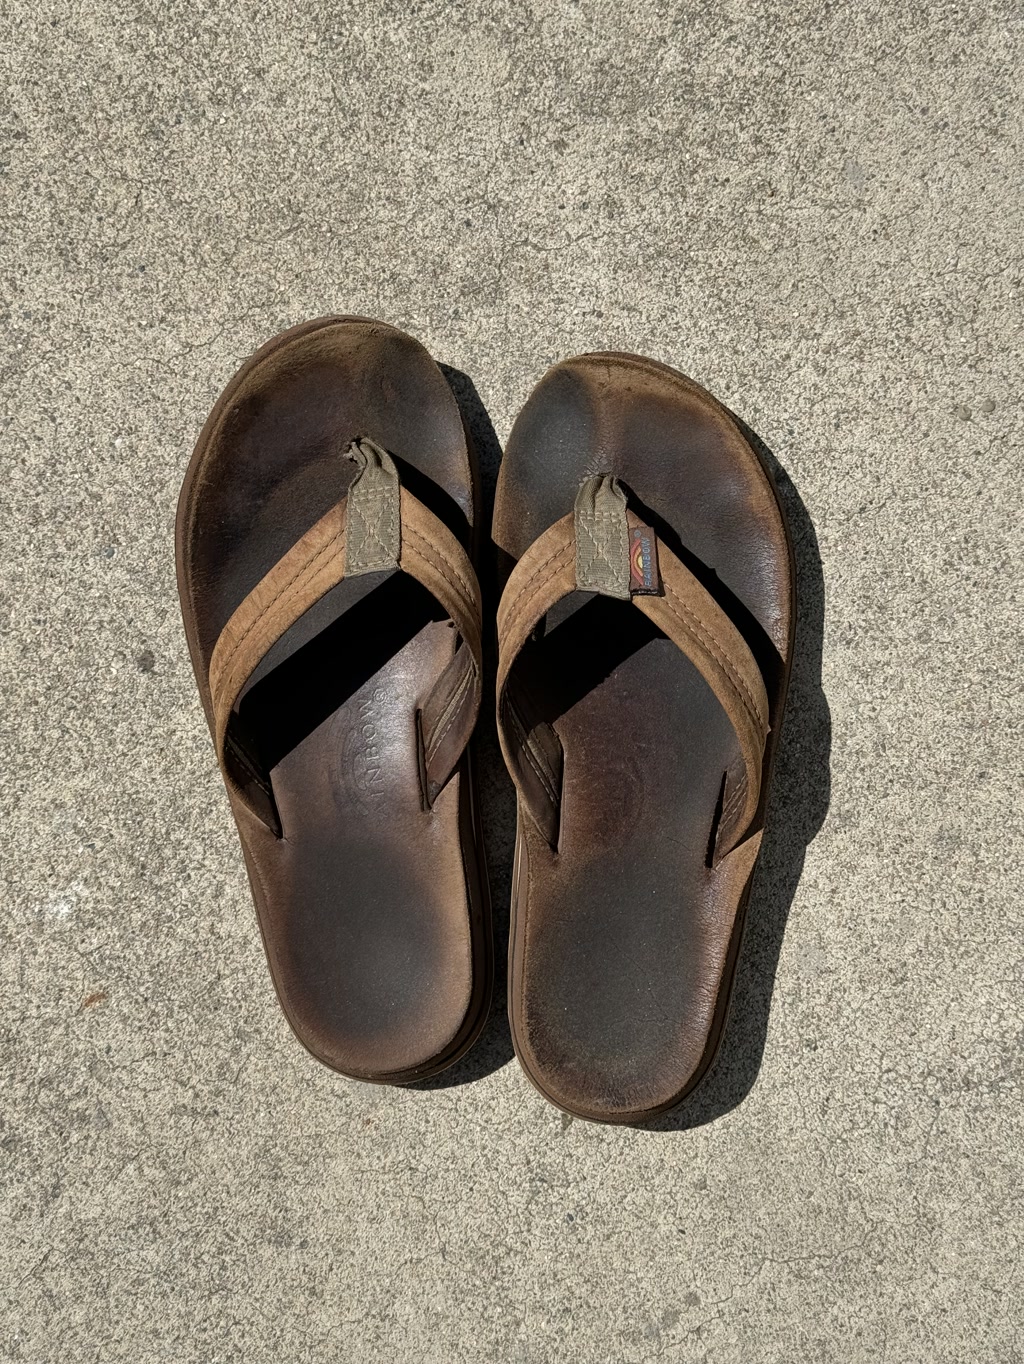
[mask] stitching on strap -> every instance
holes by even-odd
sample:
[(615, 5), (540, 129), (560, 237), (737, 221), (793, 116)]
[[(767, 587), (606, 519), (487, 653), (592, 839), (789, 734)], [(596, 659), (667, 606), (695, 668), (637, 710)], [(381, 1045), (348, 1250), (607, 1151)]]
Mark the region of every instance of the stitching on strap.
[(462, 587), (464, 595), (471, 604), (475, 605), (476, 595), (472, 586), (461, 574), (458, 563), (445, 553), (440, 546), (416, 529), (403, 523), (403, 530), (408, 537), (434, 552), (437, 560), (430, 560), (440, 572), (442, 565), (450, 570), (456, 581), (446, 578), (450, 587), (456, 588), (456, 583)]
[[(677, 601), (682, 609), (693, 622), (697, 632), (704, 640), (713, 657), (720, 663), (742, 700), (750, 718), (758, 730), (768, 732), (758, 713), (758, 706), (745, 681), (736, 671), (730, 660), (721, 650), (700, 619), (672, 587), (666, 583), (666, 592)], [(692, 630), (685, 620), (680, 620), (686, 629)], [(673, 613), (678, 615), (671, 606)]]
[[(324, 556), (346, 537), (344, 524), (310, 557), (300, 564), (293, 574), (249, 622), (240, 636), (235, 640), (220, 667), (220, 678), (226, 678), (240, 650), (251, 633), (280, 603), (287, 593), (293, 589), (301, 578), (313, 571)], [(464, 596), (470, 608), (476, 607), (475, 595), (469, 583), (465, 581), (455, 564), (443, 557), (438, 547), (414, 529), (408, 528), (408, 535), (433, 552), (432, 563), (457, 596)], [(479, 627), (482, 622), (473, 608), (466, 612), (469, 619)], [(446, 567), (454, 575), (455, 581), (445, 572)], [(458, 593), (457, 584), (463, 588), (463, 593)]]
[(510, 719), (515, 729), (524, 752), (528, 755), (530, 762), (551, 800), (557, 804), (558, 794), (556, 785), (557, 779), (554, 771), (548, 763), (540, 746), (534, 743), (514, 703), (508, 698), (505, 705)]
[(389, 547), (384, 538), (383, 526), (386, 509), (378, 505), (372, 509), (369, 515), (364, 515), (364, 522), (363, 529), (366, 542), (363, 550), (370, 558), (377, 559), (387, 556), (389, 552)]
[(554, 788), (554, 778), (544, 771), (540, 765), (540, 757), (533, 752), (529, 737), (514, 707), (506, 698), (503, 702), (503, 709), (507, 710), (509, 717), (519, 736), (520, 744), (520, 750), (527, 759), (541, 783), (552, 804), (557, 808), (559, 804), (558, 795)]
[(723, 806), (720, 823), (725, 824), (734, 817), (741, 805), (746, 795), (747, 781), (745, 769), (736, 783), (729, 798)]
[[(503, 637), (517, 633), (522, 620), (531, 610), (537, 598), (544, 590), (547, 580), (537, 581), (535, 576), (556, 559), (561, 558), (565, 562), (558, 564), (558, 569), (566, 567), (573, 557), (573, 546), (566, 546), (551, 556), (536, 570), (526, 585), (512, 601), (500, 624), (499, 647), (504, 643)], [(521, 644), (515, 653), (518, 654)]]
[[(456, 569), (434, 544), (412, 529), (407, 529), (408, 538), (413, 541), (419, 541), (430, 553), (424, 555), (454, 593), (468, 620), (478, 630), (482, 630), (482, 611), (478, 611), (478, 604), (476, 595), (471, 588), (459, 575)], [(447, 573), (448, 568), (455, 574), (455, 582)]]
[(506, 609), (506, 621), (511, 617), (518, 603), (525, 594), (531, 591), (535, 593), (539, 590), (539, 586), (536, 582), (537, 575), (541, 573), (552, 561), (561, 555), (574, 553), (574, 545), (571, 540), (568, 545), (562, 545), (557, 548), (540, 564), (530, 571), (530, 574), (526, 581), (509, 603)]
[(295, 585), (299, 578), (311, 570), (324, 555), (340, 540), (344, 540), (344, 529), (340, 529), (309, 559), (299, 567), (288, 582), (282, 586), (276, 594), (259, 612), (250, 622), (242, 634), (235, 642), (220, 668), (222, 678), (227, 674), (239, 650), (253, 629), (276, 607), (287, 592)]
[(436, 755), (441, 743), (455, 722), (464, 699), (476, 676), (476, 668), (474, 663), (452, 695), (440, 717), (438, 723), (447, 716), (443, 729), (431, 739), (430, 745), (425, 754), (425, 758), (428, 763)]

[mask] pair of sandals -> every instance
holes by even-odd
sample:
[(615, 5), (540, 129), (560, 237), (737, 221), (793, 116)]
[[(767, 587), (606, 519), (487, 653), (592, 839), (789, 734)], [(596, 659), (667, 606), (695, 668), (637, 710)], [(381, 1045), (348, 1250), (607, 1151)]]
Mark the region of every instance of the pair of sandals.
[(502, 751), (517, 789), (518, 823), (512, 897), (509, 998), (512, 1037), (524, 1071), (544, 1096), (569, 1113), (594, 1120), (637, 1123), (670, 1109), (695, 1087), (714, 1059), (725, 1018), (793, 650), (794, 578), (789, 533), (767, 470), (731, 415), (703, 389), (667, 366), (628, 354), (592, 353), (555, 365), (534, 390), (516, 421), (502, 459), (489, 546), (482, 532), (474, 453), (451, 388), (424, 346), (391, 325), (339, 316), (293, 328), (263, 347), (234, 377), (207, 420), (183, 482), (176, 532), (179, 587), (189, 649), (241, 841), (273, 980), (290, 1025), (316, 1058), (354, 1079), (401, 1084), (425, 1079), (458, 1059), (476, 1040), (490, 1009), (493, 969), (488, 892), (469, 740), (487, 695), (484, 612), (476, 569), (497, 553), (497, 721)]

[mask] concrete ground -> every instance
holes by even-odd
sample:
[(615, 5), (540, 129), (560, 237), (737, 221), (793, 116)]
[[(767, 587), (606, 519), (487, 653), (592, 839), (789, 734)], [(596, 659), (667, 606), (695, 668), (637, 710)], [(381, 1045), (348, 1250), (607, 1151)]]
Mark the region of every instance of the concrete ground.
[[(13, 0), (2, 16), (2, 223), (2, 803), (0, 1360), (31, 1361), (605, 1364), (1022, 1361), (1021, 618), (1021, 108), (1024, 15), (1018, 3), (648, 3), (581, 0), (252, 4)], [(498, 440), (549, 361), (587, 348), (633, 349), (683, 367), (727, 402), (775, 452), (798, 544), (802, 629), (793, 700), (730, 1030), (717, 1071), (683, 1111), (643, 1132), (570, 1122), (533, 1092), (511, 1057), (500, 1005), (482, 1045), (444, 1083), (405, 1092), (350, 1083), (317, 1066), (293, 1039), (275, 1002), (180, 627), (171, 547), (174, 503), (192, 444), (212, 401), (242, 358), (279, 328), (330, 311), (362, 312), (408, 327), (448, 364), (494, 473)], [(512, 802), (491, 744), (485, 791), (498, 907), (507, 905)]]

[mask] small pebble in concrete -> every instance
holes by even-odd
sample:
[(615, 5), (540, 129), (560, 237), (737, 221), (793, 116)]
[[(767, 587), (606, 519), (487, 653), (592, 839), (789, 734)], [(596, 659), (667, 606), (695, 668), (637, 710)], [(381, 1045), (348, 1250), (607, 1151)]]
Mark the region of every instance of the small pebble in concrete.
[(136, 664), (140, 672), (147, 673), (154, 671), (155, 667), (155, 656), (151, 650), (145, 649), (136, 657)]
[(981, 412), (985, 414), (990, 414), (996, 410), (996, 403), (991, 399), (986, 399), (981, 402), (980, 407)]
[(970, 409), (964, 405), (959, 404), (954, 407), (954, 414), (960, 421), (969, 421), (971, 417)]

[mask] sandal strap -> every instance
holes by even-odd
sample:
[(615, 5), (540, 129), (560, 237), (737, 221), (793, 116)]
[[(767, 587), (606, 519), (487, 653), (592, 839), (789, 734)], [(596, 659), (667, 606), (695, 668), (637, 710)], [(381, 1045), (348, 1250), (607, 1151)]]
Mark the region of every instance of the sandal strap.
[(393, 459), (380, 447), (366, 438), (355, 441), (346, 453), (360, 468), (346, 495), (321, 517), (253, 588), (225, 624), (212, 654), (209, 673), (215, 748), (230, 793), (278, 835), (281, 828), (268, 776), (260, 772), (232, 731), (232, 717), (244, 687), (265, 655), (296, 621), (343, 578), (397, 568), (417, 579), (441, 604), (462, 638), (454, 658), (440, 677), (418, 714), (425, 803), (431, 805), (458, 763), (477, 720), (482, 692), (482, 606), (478, 580), (467, 554), (449, 528), (402, 485)]
[(742, 635), (704, 586), (663, 540), (628, 510), (626, 496), (617, 479), (600, 474), (581, 485), (573, 512), (552, 525), (524, 553), (509, 577), (498, 607), (497, 722), (503, 753), (525, 807), (550, 845), (557, 847), (561, 792), (562, 758), (560, 742), (551, 724), (531, 718), (528, 698), (515, 684), (515, 663), (540, 621), (558, 601), (576, 590), (595, 591), (631, 602), (689, 657), (719, 701), (738, 737), (741, 761), (725, 774), (713, 859), (716, 864), (750, 834), (760, 803), (763, 756), (769, 728), (769, 705), (760, 667)]

